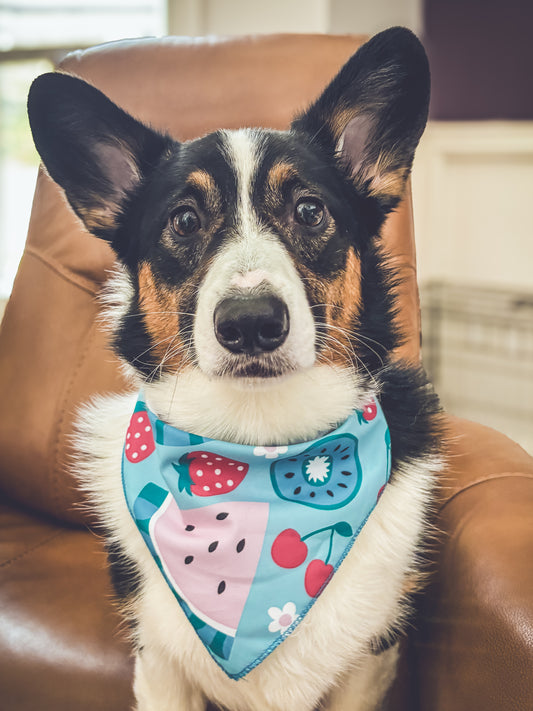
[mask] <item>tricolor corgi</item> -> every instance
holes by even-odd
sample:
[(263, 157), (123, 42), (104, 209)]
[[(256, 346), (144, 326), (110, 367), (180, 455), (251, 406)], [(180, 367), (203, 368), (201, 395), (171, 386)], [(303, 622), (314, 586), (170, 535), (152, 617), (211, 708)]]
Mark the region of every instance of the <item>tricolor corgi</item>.
[(118, 264), (103, 294), (114, 347), (132, 384), (129, 394), (97, 398), (83, 410), (79, 428), (77, 473), (106, 534), (111, 572), (121, 606), (130, 623), (136, 663), (134, 685), (137, 711), (203, 711), (209, 702), (229, 711), (368, 711), (382, 708), (395, 673), (399, 640), (407, 621), (412, 593), (419, 587), (421, 561), (436, 477), (441, 467), (440, 407), (420, 365), (401, 363), (391, 355), (402, 338), (395, 321), (397, 278), (380, 244), (380, 227), (402, 197), (428, 113), (429, 70), (421, 43), (407, 29), (394, 28), (377, 35), (357, 51), (314, 103), (284, 131), (261, 129), (221, 130), (183, 144), (142, 124), (85, 81), (62, 73), (44, 74), (32, 84), (28, 107), (34, 140), (45, 167), (89, 232), (111, 244)]

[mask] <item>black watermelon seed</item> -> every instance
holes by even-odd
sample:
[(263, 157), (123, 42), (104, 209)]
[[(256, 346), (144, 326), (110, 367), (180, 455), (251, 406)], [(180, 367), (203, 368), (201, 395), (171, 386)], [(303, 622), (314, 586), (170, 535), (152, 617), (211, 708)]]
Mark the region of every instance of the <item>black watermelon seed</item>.
[(329, 496), (334, 497), (334, 493), (330, 490), (327, 490), (326, 492)]
[(291, 462), (295, 462), (298, 460), (295, 458), (291, 458), (287, 460)]
[(294, 477), (295, 475), (295, 473), (293, 472), (289, 472), (284, 475), (286, 477), (284, 478), (290, 479)]
[(347, 445), (345, 448), (341, 450), (341, 454), (342, 453), (346, 452), (349, 448)]
[(341, 474), (345, 476), (351, 476), (352, 474), (352, 472), (348, 471), (341, 471)]
[(187, 565), (189, 565), (194, 559), (194, 558), (191, 554), (184, 559), (184, 563)]
[(225, 512), (224, 512), (217, 514), (216, 519), (219, 520), (224, 520), (228, 517), (229, 513)]
[(225, 581), (221, 581), (218, 586), (217, 592), (219, 593), (217, 594), (222, 594), (225, 590), (226, 589), (226, 585)]
[(338, 451), (341, 445), (340, 444), (336, 446), (334, 450), (334, 452)]
[(239, 554), (244, 549), (245, 545), (245, 539), (241, 539), (238, 543), (236, 547), (236, 550)]
[(315, 497), (316, 493), (315, 491), (311, 491), (310, 493), (310, 497), (313, 498)]
[(193, 525), (187, 525), (185, 529), (188, 532), (193, 531), (195, 528), (195, 526)]
[(218, 541), (214, 541), (209, 545), (208, 550), (209, 552), (213, 552), (215, 551), (217, 547), (219, 542)]
[(342, 483), (338, 483), (338, 487), (340, 487), (346, 489), (348, 488), (346, 484)]
[(349, 456), (351, 455), (343, 455), (345, 456), (341, 457), (341, 461), (342, 459), (343, 461), (349, 459)]
[(297, 495), (300, 494), (301, 490), (301, 487), (299, 486), (297, 487), (296, 487), (293, 493), (295, 494), (293, 495)]
[(327, 452), (327, 448), (325, 447), (321, 449), (320, 452), (321, 454)]

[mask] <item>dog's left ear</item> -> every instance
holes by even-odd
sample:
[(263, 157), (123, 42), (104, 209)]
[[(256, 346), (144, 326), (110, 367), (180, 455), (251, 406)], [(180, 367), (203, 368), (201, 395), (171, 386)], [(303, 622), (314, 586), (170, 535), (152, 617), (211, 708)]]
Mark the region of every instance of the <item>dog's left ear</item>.
[(49, 174), (64, 190), (69, 203), (91, 233), (114, 244), (114, 239), (125, 205), (146, 176), (154, 169), (170, 140), (137, 121), (107, 98), (103, 93), (81, 79), (63, 73), (47, 73), (34, 80), (28, 96), (28, 114), (35, 145)]
[(415, 150), (427, 120), (430, 88), (429, 66), (424, 49), (414, 34), (405, 28), (397, 27), (378, 34), (360, 48), (344, 66), (313, 105), (293, 122), (292, 129), (304, 133), (337, 159), (353, 181), (359, 194), (377, 199), (384, 211), (388, 212), (399, 202), (412, 166)]

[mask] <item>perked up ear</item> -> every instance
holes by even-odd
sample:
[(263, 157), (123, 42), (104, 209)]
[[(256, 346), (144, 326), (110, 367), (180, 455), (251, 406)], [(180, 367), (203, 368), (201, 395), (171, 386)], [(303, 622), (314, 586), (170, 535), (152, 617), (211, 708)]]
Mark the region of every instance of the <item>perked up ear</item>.
[(49, 174), (64, 190), (69, 203), (91, 233), (109, 241), (113, 239), (125, 200), (140, 183), (144, 175), (156, 163), (170, 140), (146, 127), (118, 107), (101, 92), (82, 80), (66, 74), (50, 73), (39, 77), (33, 82), (28, 99), (28, 112), (35, 145)]
[(376, 198), (385, 212), (390, 211), (399, 202), (412, 166), (415, 150), (427, 120), (430, 88), (429, 66), (424, 49), (414, 34), (405, 28), (397, 27), (381, 32), (361, 47), (344, 66), (314, 104), (293, 122), (293, 130), (302, 131), (336, 157), (347, 171), (361, 195)]

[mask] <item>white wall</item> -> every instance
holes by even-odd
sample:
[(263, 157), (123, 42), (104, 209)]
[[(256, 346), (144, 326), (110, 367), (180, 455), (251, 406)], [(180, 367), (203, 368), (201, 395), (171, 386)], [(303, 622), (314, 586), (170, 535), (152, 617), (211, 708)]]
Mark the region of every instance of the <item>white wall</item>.
[(171, 33), (188, 35), (265, 33), (272, 32), (321, 32), (371, 34), (390, 26), (399, 24), (407, 26), (416, 31), (420, 30), (422, 22), (421, 0), (342, 0), (271, 0), (260, 2), (249, 0), (169, 0), (169, 27)]
[(329, 0), (271, 0), (263, 2), (252, 2), (248, 0), (169, 0), (169, 29), (172, 34), (195, 35), (207, 35), (211, 34), (228, 35), (280, 32), (327, 32), (329, 12)]
[(438, 280), (482, 286), (492, 286), (533, 292), (533, 122), (509, 122), (433, 122), (429, 124), (416, 155), (413, 177), (414, 209), (420, 283)]
[(399, 25), (408, 27), (416, 33), (420, 33), (422, 29), (422, 0), (329, 0), (329, 26), (328, 31), (335, 33), (353, 32), (371, 35), (389, 27)]

